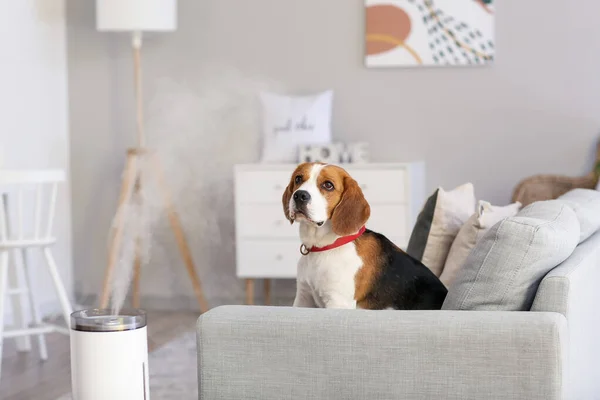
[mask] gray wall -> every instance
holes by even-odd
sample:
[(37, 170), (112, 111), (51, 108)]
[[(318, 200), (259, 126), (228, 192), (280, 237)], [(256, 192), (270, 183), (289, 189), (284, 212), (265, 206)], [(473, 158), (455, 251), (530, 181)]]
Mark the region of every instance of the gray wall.
[[(524, 177), (538, 173), (583, 174), (589, 172), (600, 125), (600, 26), (596, 20), (600, 12), (599, 3), (562, 0), (497, 1), (497, 60), (493, 66), (482, 68), (410, 69), (367, 70), (363, 65), (363, 0), (201, 0), (179, 0), (179, 29), (173, 33), (150, 36), (144, 48), (146, 102), (149, 107), (158, 99), (159, 104), (178, 108), (178, 98), (189, 103), (191, 93), (200, 96), (205, 85), (215, 87), (215, 80), (227, 81), (230, 68), (235, 69), (246, 97), (252, 88), (279, 85), (291, 93), (305, 93), (332, 88), (334, 92), (334, 138), (346, 141), (369, 140), (373, 161), (427, 161), (429, 190), (439, 185), (449, 189), (468, 180), (474, 183), (477, 197), (501, 204), (508, 203), (513, 187)], [(132, 71), (127, 37), (95, 32), (93, 1), (69, 0), (68, 5), (68, 35), (75, 276), (79, 292), (87, 294), (98, 292), (105, 263), (107, 233), (116, 205), (124, 152), (133, 137)], [(218, 192), (215, 198), (198, 203), (198, 208), (208, 213), (220, 236), (213, 241), (214, 230), (194, 219), (194, 213), (182, 212), (205, 288), (213, 303), (241, 301), (244, 285), (234, 277), (231, 204), (231, 163), (254, 161), (258, 154), (258, 136), (254, 125), (241, 135), (229, 133), (228, 140), (242, 142), (244, 146), (228, 153), (228, 146), (212, 147), (203, 153), (202, 162), (179, 165), (192, 177), (196, 169), (199, 177), (209, 178), (202, 166), (220, 166), (210, 169), (214, 185), (202, 188), (202, 194)], [(164, 231), (155, 238), (157, 253), (144, 270), (143, 292), (148, 301), (163, 299), (186, 301), (191, 293), (169, 236)], [(214, 130), (199, 129), (189, 138), (191, 146), (214, 141)], [(162, 123), (193, 125), (194, 117), (183, 112), (162, 118)], [(294, 284), (277, 282), (276, 293), (289, 297)], [(197, 100), (188, 109), (200, 111), (207, 102)], [(169, 96), (161, 96), (165, 80), (170, 83)]]
[[(0, 25), (6, 34), (0, 36), (0, 108), (2, 112), (0, 119), (0, 168), (13, 169), (63, 169), (69, 177), (69, 139), (67, 85), (67, 48), (64, 0), (25, 0), (0, 2)], [(52, 250), (63, 282), (70, 296), (73, 286), (71, 219), (71, 204), (69, 182), (65, 182), (59, 188), (52, 234), (58, 239)], [(27, 253), (32, 279), (32, 289), (43, 315), (55, 314), (60, 315), (60, 305), (49, 273), (41, 252), (34, 250)], [(34, 224), (34, 211), (26, 207), (33, 205), (33, 192), (29, 186), (23, 193), (25, 207), (23, 224), (25, 235), (32, 235)], [(17, 203), (18, 199), (12, 186), (2, 186), (10, 194), (9, 203), (12, 226), (16, 230)], [(9, 303), (5, 309), (7, 313), (4, 317), (10, 320), (11, 310), (10, 304), (11, 296), (5, 296)], [(24, 304), (27, 315), (30, 310)], [(50, 192), (45, 187), (46, 195)]]

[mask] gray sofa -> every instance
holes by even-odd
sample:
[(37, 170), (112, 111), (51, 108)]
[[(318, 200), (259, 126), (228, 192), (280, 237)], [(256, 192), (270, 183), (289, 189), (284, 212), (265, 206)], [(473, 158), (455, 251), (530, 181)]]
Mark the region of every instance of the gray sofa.
[[(388, 311), (301, 309), (285, 307), (222, 306), (202, 315), (197, 323), (199, 398), (210, 400), (250, 399), (265, 400), (296, 399), (537, 399), (600, 399), (600, 215), (600, 194), (587, 191), (568, 194), (562, 201), (571, 219), (576, 215), (580, 229), (570, 228), (567, 233), (577, 246), (565, 258), (522, 291), (533, 293), (525, 311), (504, 311), (501, 304), (473, 306), (471, 297), (468, 309), (450, 310), (446, 303), (442, 311)], [(532, 235), (543, 233), (541, 243), (560, 229), (553, 225), (557, 217), (549, 214), (546, 222), (532, 218), (529, 212), (517, 224), (530, 225)], [(510, 276), (506, 288), (490, 287), (489, 292), (503, 290), (510, 305), (515, 302), (510, 290), (518, 288), (518, 273), (542, 267), (527, 254), (519, 259), (528, 261)], [(464, 276), (462, 290), (476, 291), (482, 287), (477, 285), (487, 271), (478, 270), (475, 279)], [(500, 263), (514, 264), (514, 249), (504, 249), (508, 257), (497, 260), (499, 271), (506, 267)], [(489, 234), (495, 250), (502, 244), (498, 232)], [(549, 239), (547, 252), (552, 253), (557, 244)], [(449, 299), (465, 298), (449, 292)], [(476, 263), (475, 255), (467, 263)], [(490, 255), (483, 260), (489, 264)]]

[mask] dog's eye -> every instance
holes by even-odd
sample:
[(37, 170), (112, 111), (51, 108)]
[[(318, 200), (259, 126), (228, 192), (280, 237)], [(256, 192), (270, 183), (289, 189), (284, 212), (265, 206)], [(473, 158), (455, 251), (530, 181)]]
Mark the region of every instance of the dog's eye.
[(325, 190), (330, 191), (334, 189), (334, 185), (329, 181), (325, 181), (322, 185), (322, 186)]
[(295, 178), (295, 184), (300, 184), (302, 181), (302, 177), (301, 175), (297, 175)]

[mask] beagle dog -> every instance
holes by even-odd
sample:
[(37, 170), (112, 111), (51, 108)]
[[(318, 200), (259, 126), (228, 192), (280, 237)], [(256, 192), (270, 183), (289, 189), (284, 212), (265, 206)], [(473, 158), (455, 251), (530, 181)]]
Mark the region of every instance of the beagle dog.
[(297, 290), (294, 307), (386, 309), (440, 309), (448, 290), (427, 267), (401, 250), (383, 235), (364, 228), (370, 214), (370, 207), (356, 181), (341, 167), (319, 163), (303, 163), (296, 168), (282, 197), (285, 216), (292, 224), (298, 221), (302, 255), (297, 268)]

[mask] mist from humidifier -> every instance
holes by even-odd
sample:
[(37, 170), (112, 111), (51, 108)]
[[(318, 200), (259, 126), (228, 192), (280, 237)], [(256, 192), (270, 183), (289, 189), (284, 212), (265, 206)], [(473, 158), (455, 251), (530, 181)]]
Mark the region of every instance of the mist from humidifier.
[[(232, 193), (231, 171), (234, 164), (258, 160), (261, 137), (261, 109), (258, 94), (262, 91), (281, 91), (280, 85), (269, 80), (247, 76), (234, 69), (213, 64), (193, 73), (194, 83), (180, 82), (170, 78), (160, 79), (146, 92), (154, 94), (147, 108), (145, 126), (149, 147), (157, 152), (170, 194), (192, 247), (195, 264), (200, 276), (209, 272), (210, 251), (221, 242), (218, 213), (214, 208), (231, 201)], [(152, 249), (158, 245), (176, 248), (166, 218), (163, 193), (159, 191), (148, 158), (140, 161), (140, 190), (134, 193), (130, 201), (122, 205), (114, 216), (112, 234), (114, 234), (114, 223), (122, 216), (125, 220), (122, 242), (112, 280), (111, 307), (114, 314), (119, 314), (126, 300), (133, 278), (136, 250), (139, 255), (142, 267), (140, 289), (144, 287), (144, 269), (150, 266), (156, 268), (181, 269), (182, 260), (174, 256), (171, 262), (153, 265), (151, 261)]]

